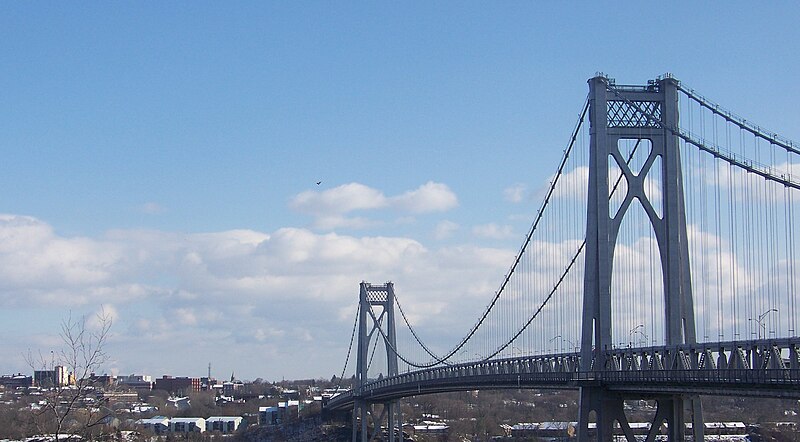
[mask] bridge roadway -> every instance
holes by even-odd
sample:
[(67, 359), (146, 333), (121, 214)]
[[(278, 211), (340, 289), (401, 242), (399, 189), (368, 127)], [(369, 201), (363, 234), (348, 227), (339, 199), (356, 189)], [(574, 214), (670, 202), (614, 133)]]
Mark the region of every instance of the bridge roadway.
[(603, 369), (580, 371), (580, 354), (576, 352), (529, 356), (446, 365), (404, 373), (396, 376), (373, 380), (365, 384), (361, 392), (347, 391), (331, 398), (324, 406), (331, 411), (352, 408), (356, 398), (378, 403), (411, 396), (447, 392), (481, 389), (535, 388), (554, 389), (576, 389), (582, 386), (602, 386), (610, 390), (645, 397), (649, 394), (678, 393), (713, 395), (736, 395), (793, 398), (800, 398), (800, 338), (784, 338), (632, 348), (616, 348), (605, 352), (605, 363)]

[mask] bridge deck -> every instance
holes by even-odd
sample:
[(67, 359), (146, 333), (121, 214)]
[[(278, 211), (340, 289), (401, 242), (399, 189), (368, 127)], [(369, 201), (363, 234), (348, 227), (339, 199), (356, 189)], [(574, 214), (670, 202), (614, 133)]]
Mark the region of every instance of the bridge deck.
[(360, 392), (348, 391), (331, 399), (325, 406), (331, 410), (352, 407), (354, 399), (361, 398), (371, 402), (380, 402), (417, 395), (480, 389), (536, 388), (553, 389), (575, 389), (585, 386), (603, 386), (610, 390), (646, 397), (666, 393), (680, 393), (714, 395), (737, 395), (800, 398), (800, 337), (777, 340), (761, 340), (665, 347), (628, 348), (605, 352), (606, 368), (595, 371), (580, 371), (581, 363), (579, 354), (569, 353), (521, 357), (444, 366), (411, 372), (368, 382)]

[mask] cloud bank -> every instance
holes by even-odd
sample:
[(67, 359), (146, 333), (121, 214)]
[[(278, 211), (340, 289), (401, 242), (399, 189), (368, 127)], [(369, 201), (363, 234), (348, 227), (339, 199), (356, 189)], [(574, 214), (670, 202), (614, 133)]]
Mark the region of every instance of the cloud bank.
[[(341, 369), (357, 301), (359, 280), (381, 283), (393, 279), (412, 319), (419, 324), (441, 319), (436, 317), (457, 295), (462, 307), (475, 313), (513, 255), (505, 250), (465, 246), (432, 250), (412, 238), (385, 236), (356, 236), (291, 227), (265, 232), (246, 229), (192, 234), (146, 230), (113, 230), (97, 238), (60, 236), (49, 223), (33, 217), (9, 214), (0, 216), (0, 301), (9, 309), (35, 309), (56, 318), (85, 313), (90, 320), (101, 307), (115, 319), (110, 352), (114, 360), (108, 370), (125, 373), (197, 375), (204, 373), (208, 363), (243, 377), (330, 376)], [(364, 208), (394, 207), (401, 212), (421, 213), (453, 207), (458, 201), (446, 186), (430, 183), (390, 199), (360, 184), (346, 185), (326, 193), (299, 195), (292, 204), (312, 214), (343, 213)], [(40, 324), (41, 334), (23, 338), (18, 348), (7, 342), (2, 350), (17, 355), (32, 347), (47, 352), (54, 343), (43, 336), (57, 334), (57, 324)], [(198, 369), (194, 372), (177, 372), (188, 365)], [(25, 365), (6, 368), (25, 372)], [(444, 232), (454, 227), (445, 224)]]
[(389, 198), (380, 191), (359, 183), (351, 183), (320, 191), (305, 191), (292, 198), (289, 205), (293, 210), (314, 217), (313, 228), (321, 230), (334, 230), (340, 228), (361, 229), (378, 225), (380, 221), (362, 216), (353, 216), (352, 212), (365, 212), (389, 209), (402, 214), (419, 214), (444, 212), (458, 206), (458, 199), (454, 192), (445, 184), (429, 181), (418, 188)]

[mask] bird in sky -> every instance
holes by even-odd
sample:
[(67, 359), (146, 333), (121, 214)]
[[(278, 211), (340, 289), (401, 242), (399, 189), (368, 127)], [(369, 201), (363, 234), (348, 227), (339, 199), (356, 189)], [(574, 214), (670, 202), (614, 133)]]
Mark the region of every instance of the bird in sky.
[(319, 186), (320, 185), (322, 181), (317, 181), (316, 184), (317, 185)]

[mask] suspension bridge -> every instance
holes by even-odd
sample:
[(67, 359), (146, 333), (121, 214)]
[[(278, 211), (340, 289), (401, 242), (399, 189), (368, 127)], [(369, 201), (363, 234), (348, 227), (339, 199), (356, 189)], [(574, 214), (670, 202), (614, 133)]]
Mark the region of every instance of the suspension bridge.
[(703, 440), (702, 395), (725, 395), (800, 398), (800, 338), (797, 333), (800, 249), (796, 204), (800, 199), (800, 146), (721, 107), (667, 74), (643, 85), (620, 85), (604, 74), (590, 79), (588, 96), (525, 239), (510, 268), (471, 327), (447, 349), (428, 344), (403, 309), (392, 284), (360, 284), (360, 299), (342, 378), (351, 359), (355, 360), (354, 387), (335, 395), (324, 406), (329, 410), (352, 410), (354, 441), (380, 439), (385, 422), (387, 439), (394, 440), (403, 420), (397, 400), (409, 396), (474, 389), (535, 388), (579, 389), (577, 439), (611, 441), (616, 427), (629, 442), (635, 440), (624, 411), (624, 400), (650, 399), (657, 405), (646, 441), (653, 441), (664, 426), (670, 441)]

